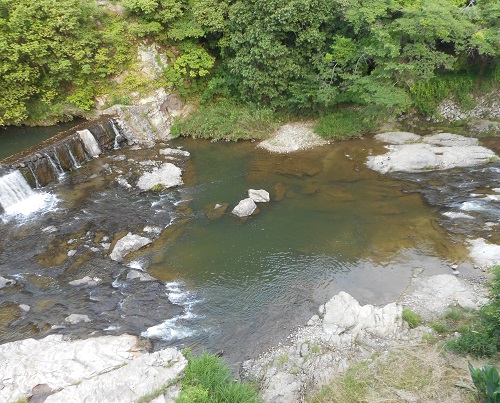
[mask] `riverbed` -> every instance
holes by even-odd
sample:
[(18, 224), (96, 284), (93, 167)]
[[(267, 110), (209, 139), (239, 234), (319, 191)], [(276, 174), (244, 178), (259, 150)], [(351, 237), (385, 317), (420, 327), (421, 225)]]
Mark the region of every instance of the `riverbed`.
[[(15, 285), (0, 291), (0, 343), (57, 332), (82, 337), (97, 334), (135, 333), (149, 339), (155, 348), (174, 346), (217, 352), (223, 350), (229, 363), (240, 362), (283, 340), (296, 327), (303, 324), (334, 294), (344, 289), (362, 303), (383, 304), (396, 300), (414, 274), (448, 274), (457, 268), (461, 276), (476, 276), (478, 271), (468, 259), (467, 239), (481, 236), (498, 243), (498, 201), (481, 198), (500, 185), (500, 163), (492, 163), (482, 167), (416, 174), (382, 175), (365, 168), (367, 156), (382, 151), (382, 146), (370, 137), (335, 143), (286, 155), (271, 154), (250, 142), (229, 143), (187, 139), (173, 140), (168, 146), (189, 151), (191, 157), (173, 162), (182, 167), (184, 186), (159, 192), (142, 192), (135, 187), (140, 172), (167, 159), (158, 152), (167, 144), (148, 149), (125, 147), (102, 156), (39, 191), (52, 195), (52, 202), (45, 209), (28, 216), (4, 217), (0, 229), (0, 275), (17, 280)], [(228, 213), (251, 188), (271, 191), (271, 203), (259, 204), (259, 214), (241, 221)], [(150, 237), (154, 242), (119, 263), (108, 258), (115, 241), (129, 232)], [(205, 211), (211, 203), (229, 203), (229, 209), (220, 219), (210, 219)], [(145, 271), (159, 281), (140, 281), (126, 277), (131, 270)], [(88, 316), (89, 321), (70, 324), (65, 318), (74, 313)], [(88, 276), (95, 279), (93, 284), (77, 286), (68, 283)], [(465, 213), (473, 218), (457, 218), (452, 213)], [(29, 312), (19, 307), (29, 305)]]

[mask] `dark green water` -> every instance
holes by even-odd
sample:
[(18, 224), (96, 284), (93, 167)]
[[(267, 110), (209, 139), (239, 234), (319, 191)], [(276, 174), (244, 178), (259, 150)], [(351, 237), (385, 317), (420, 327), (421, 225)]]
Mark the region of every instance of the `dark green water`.
[(26, 149), (34, 145), (38, 144), (60, 132), (67, 130), (83, 122), (83, 119), (77, 119), (70, 122), (57, 124), (59, 125), (44, 127), (8, 126), (10, 127), (0, 126), (0, 160)]

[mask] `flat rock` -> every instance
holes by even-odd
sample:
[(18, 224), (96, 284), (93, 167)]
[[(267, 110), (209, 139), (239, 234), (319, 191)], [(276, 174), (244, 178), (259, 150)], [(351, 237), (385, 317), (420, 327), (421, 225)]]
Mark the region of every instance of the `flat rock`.
[(254, 201), (250, 198), (246, 198), (246, 199), (241, 200), (237, 206), (233, 209), (231, 213), (239, 217), (245, 217), (249, 216), (253, 214), (257, 208), (257, 207)]
[(477, 265), (484, 266), (492, 266), (500, 264), (500, 245), (493, 244), (486, 242), (483, 238), (479, 238), (470, 241), (469, 251), (470, 251), (469, 255)]
[(412, 279), (410, 286), (403, 297), (402, 303), (429, 320), (446, 313), (450, 306), (459, 306), (464, 308), (477, 309), (485, 303), (486, 299), (482, 297), (481, 293), (477, 292), (467, 283), (450, 274), (443, 274), (430, 277), (418, 278)]
[(385, 132), (387, 133), (382, 133), (375, 135), (375, 139), (379, 141), (398, 145), (415, 143), (421, 140), (421, 136), (413, 133), (407, 132)]
[(248, 192), (248, 197), (254, 201), (255, 203), (260, 202), (269, 202), (270, 200), (270, 196), (268, 192), (266, 190), (262, 189), (257, 190), (255, 189), (249, 189)]
[(171, 163), (164, 163), (158, 168), (150, 172), (145, 173), (140, 177), (138, 182), (137, 187), (143, 190), (149, 190), (157, 185), (161, 185), (165, 188), (169, 188), (182, 185), (183, 183), (182, 176), (182, 172), (180, 168)]
[(440, 134), (431, 135), (422, 137), (422, 142), (426, 143), (439, 146), (450, 147), (462, 147), (477, 146), (479, 143), (478, 139), (470, 137), (465, 137), (460, 135), (449, 133), (438, 133)]
[(168, 156), (176, 156), (189, 157), (190, 155), (191, 154), (187, 151), (179, 149), (167, 148), (165, 149), (161, 149), (159, 152), (160, 154)]
[(143, 247), (147, 245), (152, 242), (149, 238), (131, 234), (132, 233), (128, 233), (125, 237), (121, 238), (115, 245), (110, 255), (110, 258), (116, 261), (121, 262), (126, 255)]
[(29, 396), (36, 391), (35, 387), (42, 384), (47, 391), (57, 391), (52, 395), (48, 396), (46, 402), (134, 402), (144, 395), (150, 393), (175, 380), (180, 376), (187, 363), (185, 358), (173, 348), (149, 354), (139, 347), (139, 339), (135, 336), (126, 335), (116, 336), (107, 336), (71, 341), (61, 335), (50, 335), (41, 340), (27, 339), (0, 345), (0, 372), (2, 376), (2, 386), (0, 390), (0, 402), (12, 402)]
[(139, 281), (156, 281), (156, 279), (152, 276), (145, 272), (144, 272), (137, 270), (130, 270), (127, 274), (126, 278), (130, 280), (139, 279)]

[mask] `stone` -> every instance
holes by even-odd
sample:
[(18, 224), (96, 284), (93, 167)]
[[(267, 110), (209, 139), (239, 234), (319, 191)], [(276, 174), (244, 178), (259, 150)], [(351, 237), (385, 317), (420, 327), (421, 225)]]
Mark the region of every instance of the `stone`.
[(130, 280), (139, 279), (139, 281), (155, 281), (156, 279), (147, 273), (136, 270), (132, 270), (127, 273), (127, 277), (126, 278)]
[(255, 203), (260, 202), (269, 202), (270, 200), (270, 196), (268, 192), (266, 190), (262, 189), (257, 190), (253, 189), (249, 189), (248, 192), (248, 197), (254, 201)]
[(85, 276), (85, 277), (75, 280), (69, 282), (70, 285), (77, 286), (94, 286), (98, 284), (101, 280), (100, 278), (96, 277)]
[(4, 277), (0, 276), (0, 289), (1, 289), (15, 285), (17, 283), (16, 280), (12, 279), (8, 279)]
[(137, 235), (135, 235), (129, 232), (127, 235), (117, 241), (110, 255), (110, 258), (118, 262), (122, 262), (124, 257), (128, 254), (132, 252), (136, 251), (152, 242), (151, 239)]
[(28, 312), (32, 309), (31, 308), (29, 305), (25, 304), (20, 304), (19, 307), (19, 309), (20, 307), (23, 311)]
[(382, 133), (375, 135), (375, 139), (386, 143), (399, 145), (404, 144), (408, 144), (415, 143), (421, 140), (421, 136), (413, 133), (407, 132), (385, 132), (387, 133)]
[(65, 322), (69, 323), (70, 324), (76, 324), (81, 322), (85, 322), (86, 323), (91, 322), (91, 319), (87, 316), (89, 315), (79, 314), (71, 314), (65, 318)]
[(275, 201), (280, 201), (284, 199), (287, 190), (286, 185), (280, 182), (279, 182), (274, 185), (273, 185), (271, 189), (272, 199)]
[(460, 135), (449, 133), (438, 133), (438, 134), (426, 136), (422, 137), (422, 141), (425, 143), (439, 146), (448, 147), (462, 147), (477, 146), (479, 143), (478, 139), (470, 137), (465, 137)]
[(157, 185), (161, 185), (166, 188), (169, 188), (179, 186), (183, 184), (182, 176), (182, 172), (180, 168), (171, 163), (164, 163), (157, 169), (151, 172), (144, 173), (138, 180), (137, 187), (143, 190), (149, 190)]
[(160, 154), (168, 156), (176, 156), (189, 157), (190, 155), (191, 154), (187, 151), (179, 149), (167, 148), (165, 149), (161, 149), (159, 152)]
[(246, 217), (251, 215), (256, 211), (257, 207), (254, 201), (250, 198), (246, 198), (246, 199), (241, 200), (237, 206), (233, 209), (231, 213), (241, 218)]
[[(187, 362), (181, 353), (172, 348), (149, 354), (140, 347), (138, 337), (129, 335), (113, 336), (105, 336), (72, 341), (61, 335), (50, 335), (40, 340), (28, 339), (0, 345), (0, 372), (2, 376), (2, 386), (0, 390), (0, 401), (9, 402), (28, 397), (32, 394), (46, 397), (46, 402), (128, 402), (137, 401), (142, 396), (152, 393), (166, 384), (172, 383), (175, 390), (177, 381), (182, 375)], [(55, 391), (53, 395), (46, 396), (50, 391)], [(174, 394), (170, 402), (178, 396)], [(166, 395), (171, 392), (169, 387)]]

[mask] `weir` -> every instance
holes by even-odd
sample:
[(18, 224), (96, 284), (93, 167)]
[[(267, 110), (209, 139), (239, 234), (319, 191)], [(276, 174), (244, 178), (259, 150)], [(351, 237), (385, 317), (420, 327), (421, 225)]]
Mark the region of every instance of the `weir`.
[[(0, 165), (8, 171), (17, 170), (31, 188), (38, 188), (43, 187), (52, 182), (63, 180), (68, 172), (79, 168), (87, 162), (105, 152), (120, 148), (120, 143), (126, 140), (111, 117), (105, 117), (96, 121), (87, 122), (72, 129), (58, 134), (38, 145), (1, 161)], [(12, 184), (12, 180), (4, 180), (3, 185), (4, 189)]]
[(0, 205), (5, 212), (12, 206), (29, 198), (30, 197), (36, 195), (23, 176), (20, 171), (17, 170), (0, 177)]

